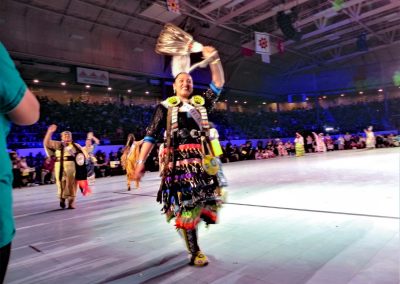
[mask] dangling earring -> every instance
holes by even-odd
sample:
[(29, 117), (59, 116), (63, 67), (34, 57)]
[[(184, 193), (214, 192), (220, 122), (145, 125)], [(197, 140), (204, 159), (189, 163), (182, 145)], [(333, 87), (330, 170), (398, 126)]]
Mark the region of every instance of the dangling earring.
[(176, 93), (176, 89), (174, 87), (173, 92), (175, 95)]

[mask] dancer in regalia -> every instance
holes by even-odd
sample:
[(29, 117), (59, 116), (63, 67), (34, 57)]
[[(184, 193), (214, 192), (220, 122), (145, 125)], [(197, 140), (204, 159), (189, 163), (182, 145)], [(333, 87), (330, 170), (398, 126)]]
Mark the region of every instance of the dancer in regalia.
[(326, 152), (327, 150), (326, 145), (324, 140), (324, 136), (323, 133), (318, 134), (318, 135), (314, 132), (311, 133), (315, 136), (314, 137), (316, 146), (315, 147), (315, 152), (320, 152), (318, 153)]
[(57, 195), (60, 201), (60, 206), (62, 209), (66, 208), (66, 201), (68, 201), (68, 209), (75, 209), (75, 202), (78, 183), (80, 181), (87, 183), (87, 171), (85, 161), (88, 156), (85, 150), (78, 144), (72, 141), (72, 133), (69, 131), (63, 131), (61, 134), (61, 141), (52, 140), (52, 135), (57, 129), (57, 125), (54, 124), (49, 126), (44, 139), (44, 145), (47, 155), (56, 157), (55, 168), (55, 172), (57, 188)]
[(81, 189), (82, 193), (85, 195), (92, 193), (90, 192), (95, 189), (95, 165), (97, 161), (97, 160), (94, 154), (96, 147), (100, 144), (100, 140), (96, 137), (94, 136), (93, 132), (88, 132), (84, 147), (81, 149), (85, 150), (88, 155), (88, 159), (86, 159), (87, 179), (88, 183), (86, 189), (82, 188)]
[(295, 149), (296, 157), (304, 156), (304, 151), (305, 153), (304, 146), (304, 139), (302, 135), (300, 133), (296, 132), (296, 137), (294, 141), (295, 145)]
[(134, 181), (135, 187), (137, 189), (139, 189), (140, 183), (139, 185), (139, 180), (135, 178), (136, 161), (138, 158), (140, 147), (143, 141), (135, 141), (135, 137), (133, 134), (129, 134), (128, 137), (126, 145), (123, 151), (123, 153), (121, 157), (121, 164), (123, 168), (126, 172), (127, 182), (127, 190), (130, 191), (131, 189), (131, 181)]
[(364, 129), (364, 131), (366, 135), (366, 148), (369, 149), (374, 149), (376, 146), (376, 141), (372, 126), (370, 126), (366, 129)]
[[(158, 105), (146, 133), (137, 162), (136, 175), (140, 180), (144, 172), (144, 163), (156, 142), (163, 129), (167, 130), (161, 157), (163, 164), (162, 180), (156, 200), (163, 204), (163, 209), (168, 221), (175, 218), (175, 226), (183, 237), (190, 257), (190, 264), (200, 266), (208, 265), (208, 259), (199, 247), (197, 231), (198, 224), (203, 220), (207, 224), (216, 224), (218, 210), (221, 204), (221, 199), (217, 193), (218, 184), (215, 177), (218, 171), (217, 161), (213, 157), (209, 139), (209, 125), (207, 112), (212, 108), (220, 93), (224, 84), (224, 74), (220, 59), (216, 50), (210, 46), (203, 46), (199, 43), (194, 41), (190, 35), (171, 24), (167, 24), (161, 33), (155, 50), (161, 54), (172, 55), (173, 75), (175, 79), (173, 85), (175, 95), (165, 100)], [(209, 89), (201, 95), (193, 95), (193, 82), (189, 71), (197, 66), (204, 67), (209, 66), (212, 77)], [(204, 59), (201, 63), (190, 67), (189, 52), (201, 52)]]

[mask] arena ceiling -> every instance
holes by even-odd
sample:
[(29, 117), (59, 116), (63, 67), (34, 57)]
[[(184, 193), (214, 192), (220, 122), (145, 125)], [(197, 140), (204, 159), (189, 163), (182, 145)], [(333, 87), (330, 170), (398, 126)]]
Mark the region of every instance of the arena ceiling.
[[(68, 24), (78, 32), (70, 34), (71, 38), (79, 39), (82, 29), (87, 33), (112, 33), (117, 40), (123, 35), (141, 43), (140, 47), (133, 47), (134, 51), (140, 52), (144, 45), (153, 49), (160, 30), (166, 22), (171, 22), (190, 32), (199, 42), (215, 46), (219, 51), (226, 70), (228, 87), (232, 80), (237, 80), (236, 73), (252, 69), (254, 74), (259, 73), (275, 75), (277, 74), (290, 76), (299, 72), (311, 71), (317, 68), (386, 62), (399, 58), (400, 28), (400, 0), (214, 0), (179, 0), (180, 14), (167, 11), (167, 1), (133, 0), (2, 0), (0, 4), (0, 41), (6, 33), (23, 33), (23, 30), (5, 30), (1, 28), (5, 21), (6, 15), (17, 14), (47, 21), (51, 25), (61, 26)], [(42, 77), (44, 81), (59, 81), (73, 77), (70, 71), (69, 58), (46, 58), (33, 53), (24, 54), (12, 49), (11, 53), (26, 78)], [(254, 31), (266, 32), (271, 35), (272, 52), (270, 65), (262, 62), (260, 55), (249, 53), (254, 47)], [(278, 12), (290, 13), (296, 16), (292, 24), (301, 36), (300, 40), (290, 40), (285, 37), (277, 23)], [(131, 74), (125, 70), (109, 70), (115, 73), (114, 79), (122, 90), (128, 83), (123, 76), (134, 76), (137, 88), (145, 88), (148, 84), (148, 74), (138, 72)], [(368, 49), (360, 48), (357, 43), (363, 33), (366, 37), (364, 43)], [(276, 44), (283, 43), (284, 53), (277, 52)], [(32, 62), (31, 66), (25, 65), (26, 60)], [(30, 22), (35, 26), (35, 21)], [(45, 30), (42, 37), (46, 36)]]

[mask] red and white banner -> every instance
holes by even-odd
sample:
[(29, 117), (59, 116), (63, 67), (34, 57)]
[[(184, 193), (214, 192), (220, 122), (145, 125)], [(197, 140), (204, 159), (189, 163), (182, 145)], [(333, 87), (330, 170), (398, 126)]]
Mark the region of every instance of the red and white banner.
[(181, 14), (180, 11), (180, 9), (179, 0), (167, 0), (167, 5), (168, 11), (179, 14)]
[(98, 85), (105, 86), (109, 86), (109, 73), (106, 71), (77, 67), (76, 71), (77, 73), (77, 82), (80, 83)]
[(270, 51), (271, 46), (270, 39), (269, 35), (266, 33), (255, 32), (255, 52), (259, 54), (270, 54), (271, 49)]
[(263, 53), (265, 54), (261, 54), (262, 62), (266, 63), (270, 63), (270, 55), (267, 53)]

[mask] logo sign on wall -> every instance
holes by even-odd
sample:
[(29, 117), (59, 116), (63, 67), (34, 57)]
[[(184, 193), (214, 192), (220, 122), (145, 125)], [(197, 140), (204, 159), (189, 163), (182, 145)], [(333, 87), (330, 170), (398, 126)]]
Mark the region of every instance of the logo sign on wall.
[(104, 86), (108, 86), (109, 84), (109, 73), (106, 71), (77, 67), (76, 71), (77, 73), (77, 82), (80, 83), (98, 85)]

